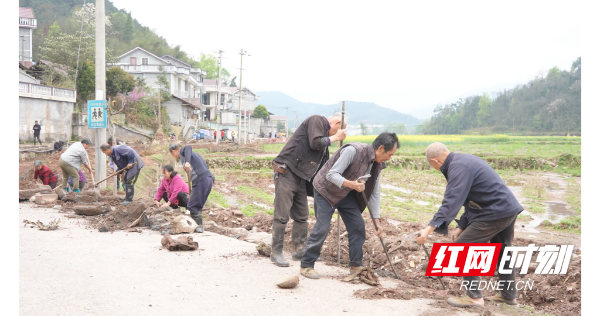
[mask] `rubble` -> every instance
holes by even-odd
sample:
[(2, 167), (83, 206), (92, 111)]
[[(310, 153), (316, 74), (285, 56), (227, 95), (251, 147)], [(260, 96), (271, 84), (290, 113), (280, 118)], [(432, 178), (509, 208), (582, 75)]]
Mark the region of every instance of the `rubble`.
[(287, 289), (296, 287), (299, 283), (299, 277), (297, 276), (289, 276), (291, 277), (286, 277), (277, 282), (277, 284), (276, 285), (281, 288), (285, 288)]
[(162, 248), (166, 248), (170, 251), (190, 251), (198, 249), (198, 243), (193, 241), (193, 237), (189, 236), (181, 236), (174, 240), (169, 234), (165, 234), (161, 240)]
[[(61, 222), (59, 221), (61, 220), (57, 219), (52, 221), (47, 225), (43, 224), (41, 221), (33, 222), (26, 220), (22, 221), (25, 223), (24, 227), (29, 224), (30, 225), (34, 225), (38, 227), (38, 229), (46, 231), (59, 229), (58, 228), (58, 224)], [(35, 226), (30, 226), (33, 227)]]
[(111, 207), (109, 205), (103, 204), (93, 204), (91, 205), (75, 205), (73, 208), (75, 214), (80, 215), (93, 216), (107, 213), (111, 211)]

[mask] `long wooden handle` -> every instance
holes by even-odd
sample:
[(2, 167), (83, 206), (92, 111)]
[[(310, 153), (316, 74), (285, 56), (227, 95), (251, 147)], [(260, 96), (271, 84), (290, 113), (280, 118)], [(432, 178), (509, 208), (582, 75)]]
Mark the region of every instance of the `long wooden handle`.
[(190, 171), (186, 171), (187, 176), (187, 180), (189, 188), (188, 187), (189, 193), (189, 199), (191, 199), (192, 188), (191, 179)]
[[(114, 173), (111, 175), (102, 180), (101, 180), (98, 182), (93, 184), (96, 185), (109, 179), (123, 172), (124, 171), (129, 170), (127, 169), (123, 169), (119, 171)], [(134, 165), (138, 162), (135, 162), (131, 165)]]
[[(94, 177), (94, 172), (92, 172), (94, 171), (90, 172), (92, 179), (92, 183), (95, 187), (96, 185)], [(87, 160), (89, 165), (91, 165), (91, 160), (90, 162), (89, 156), (87, 152), (87, 150), (85, 150)]]
[[(341, 125), (340, 129), (344, 129), (344, 123), (345, 107), (345, 101), (343, 101), (342, 110), (342, 114)], [(340, 143), (340, 149), (343, 145), (343, 140), (341, 140)]]

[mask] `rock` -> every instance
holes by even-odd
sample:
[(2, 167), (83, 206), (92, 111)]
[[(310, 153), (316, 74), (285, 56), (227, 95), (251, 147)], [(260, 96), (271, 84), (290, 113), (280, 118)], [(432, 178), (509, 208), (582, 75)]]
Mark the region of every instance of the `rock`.
[(177, 238), (179, 239), (173, 240), (169, 234), (165, 234), (161, 241), (162, 246), (170, 251), (189, 251), (198, 249), (198, 243), (193, 241), (193, 237), (189, 236), (181, 236)]
[(241, 237), (238, 239), (243, 240), (249, 242), (258, 244), (262, 243), (270, 245), (272, 240), (272, 235), (268, 233), (264, 232), (249, 233), (248, 234), (246, 230), (245, 232), (241, 232), (245, 235)]
[(296, 287), (299, 283), (299, 277), (297, 276), (291, 276), (280, 280), (277, 284), (278, 287), (283, 288), (292, 288)]
[(161, 235), (169, 235), (170, 233), (170, 231), (169, 230), (165, 230), (161, 232)]
[(52, 208), (57, 209), (62, 209), (62, 206), (60, 205), (56, 205)]
[(264, 256), (269, 257), (271, 256), (271, 246), (261, 242), (256, 247), (258, 253)]
[(241, 217), (245, 215), (239, 210), (232, 210), (232, 214), (235, 216)]
[(174, 234), (187, 233), (191, 233), (195, 231), (195, 230), (198, 226), (194, 220), (189, 216), (185, 215), (179, 215), (171, 221), (170, 226), (171, 224), (171, 233)]
[(98, 230), (100, 231), (98, 232), (108, 232), (109, 230), (109, 229), (106, 225), (102, 225)]
[(75, 205), (74, 208), (74, 212), (78, 215), (94, 216), (107, 213), (111, 211), (111, 207), (108, 205), (95, 204), (97, 205)]
[(152, 225), (151, 228), (151, 230), (156, 231), (158, 231), (160, 227), (158, 226), (160, 225)]
[(32, 190), (19, 190), (19, 199), (20, 201), (27, 200), (39, 193), (51, 193), (51, 190), (43, 189), (34, 189)]

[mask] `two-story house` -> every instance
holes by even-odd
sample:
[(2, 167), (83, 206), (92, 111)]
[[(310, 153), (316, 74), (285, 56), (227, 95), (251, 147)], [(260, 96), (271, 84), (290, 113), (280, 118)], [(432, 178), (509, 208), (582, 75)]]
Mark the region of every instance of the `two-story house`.
[(33, 29), (37, 29), (37, 21), (35, 18), (32, 8), (27, 8), (19, 7), (19, 61), (32, 61), (32, 37)]
[(206, 72), (198, 68), (192, 66), (174, 57), (167, 55), (160, 57), (140, 47), (136, 47), (118, 57), (118, 61), (112, 66), (117, 66), (131, 74), (136, 78), (143, 78), (146, 84), (150, 87), (155, 89), (159, 88), (157, 81), (158, 76), (164, 72), (169, 83), (171, 93), (174, 98), (165, 104), (170, 117), (171, 124), (176, 125), (185, 125), (187, 120), (198, 118), (202, 120), (205, 110), (201, 102), (201, 98), (204, 93), (204, 78), (206, 78)]

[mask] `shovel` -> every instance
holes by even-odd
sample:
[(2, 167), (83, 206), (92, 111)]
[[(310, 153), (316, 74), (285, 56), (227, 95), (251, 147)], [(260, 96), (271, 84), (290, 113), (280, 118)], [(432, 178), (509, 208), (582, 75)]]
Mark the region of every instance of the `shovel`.
[[(427, 249), (424, 244), (421, 244), (422, 248), (424, 251), (427, 257), (429, 263), (430, 257), (430, 255)], [(421, 236), (420, 232), (415, 232), (408, 235), (407, 238), (413, 238)], [(446, 288), (442, 280), (441, 281), (441, 276), (439, 277), (437, 277), (441, 284), (444, 290), (446, 290)]]

